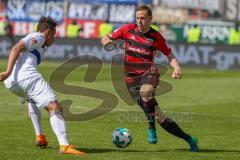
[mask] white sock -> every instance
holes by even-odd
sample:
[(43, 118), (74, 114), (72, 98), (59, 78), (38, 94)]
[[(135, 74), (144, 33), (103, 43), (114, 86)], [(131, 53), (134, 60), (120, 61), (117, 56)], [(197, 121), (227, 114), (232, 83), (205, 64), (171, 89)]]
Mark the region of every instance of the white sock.
[(57, 137), (58, 141), (60, 145), (69, 145), (67, 138), (66, 127), (65, 122), (62, 115), (59, 113), (53, 113), (55, 114), (51, 114), (50, 121), (52, 128)]
[(41, 135), (43, 134), (41, 128), (41, 112), (37, 107), (35, 103), (28, 103), (29, 118), (30, 117), (32, 121), (32, 122), (36, 135)]

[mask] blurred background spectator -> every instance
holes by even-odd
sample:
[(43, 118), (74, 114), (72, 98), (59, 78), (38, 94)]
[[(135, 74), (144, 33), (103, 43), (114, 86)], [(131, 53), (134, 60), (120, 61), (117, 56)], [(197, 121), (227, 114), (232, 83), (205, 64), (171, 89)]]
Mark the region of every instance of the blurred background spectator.
[(11, 43), (11, 45), (12, 47), (15, 43), (15, 39), (13, 33), (13, 28), (11, 22), (10, 23), (9, 19), (7, 15), (5, 18), (5, 19), (4, 23), (5, 21), (4, 26), (5, 34), (9, 39)]
[(235, 24), (235, 27), (233, 27), (230, 29), (229, 42), (230, 45), (240, 45), (240, 34), (239, 25), (237, 24)]
[(79, 35), (82, 30), (82, 28), (79, 24), (78, 25), (76, 20), (72, 20), (72, 24), (68, 24), (67, 27), (67, 37), (70, 38), (77, 38), (81, 35)]
[(195, 24), (193, 27), (188, 30), (187, 41), (189, 43), (198, 43), (200, 39), (201, 31), (202, 30), (198, 27), (199, 26)]
[(99, 35), (101, 38), (108, 35), (109, 34), (113, 31), (113, 25), (111, 23), (107, 22), (104, 22), (100, 25), (99, 30)]

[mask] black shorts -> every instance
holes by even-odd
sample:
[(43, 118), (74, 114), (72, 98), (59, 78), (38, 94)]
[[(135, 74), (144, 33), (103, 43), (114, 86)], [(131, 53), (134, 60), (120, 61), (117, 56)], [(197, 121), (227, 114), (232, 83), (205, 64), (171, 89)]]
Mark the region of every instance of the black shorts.
[(154, 65), (152, 66), (147, 70), (141, 74), (133, 73), (135, 72), (125, 73), (126, 77), (125, 75), (125, 80), (128, 86), (129, 85), (135, 85), (150, 84), (154, 86), (156, 88), (158, 86), (159, 82), (159, 78), (160, 76), (158, 68)]
[[(154, 86), (155, 88), (157, 87), (159, 83), (159, 79), (160, 75), (157, 73), (145, 72), (147, 73), (145, 73), (141, 75), (127, 74), (129, 75), (125, 78), (127, 87), (132, 97), (137, 103), (139, 105), (143, 104), (142, 103), (142, 100), (140, 94), (140, 89), (143, 84), (150, 84)], [(153, 93), (153, 98), (155, 95), (155, 93)], [(126, 79), (127, 77), (127, 81)]]

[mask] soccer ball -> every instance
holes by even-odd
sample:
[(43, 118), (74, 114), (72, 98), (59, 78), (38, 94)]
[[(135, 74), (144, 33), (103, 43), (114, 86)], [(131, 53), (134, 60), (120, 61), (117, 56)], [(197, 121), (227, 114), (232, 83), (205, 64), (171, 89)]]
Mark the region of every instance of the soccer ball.
[(112, 135), (112, 140), (115, 145), (120, 148), (125, 148), (131, 144), (132, 143), (132, 139), (131, 132), (126, 128), (119, 128), (115, 129)]

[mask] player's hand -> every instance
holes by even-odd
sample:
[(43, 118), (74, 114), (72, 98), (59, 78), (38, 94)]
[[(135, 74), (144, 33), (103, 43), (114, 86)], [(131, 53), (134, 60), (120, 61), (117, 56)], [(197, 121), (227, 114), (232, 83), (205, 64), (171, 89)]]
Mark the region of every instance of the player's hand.
[(172, 78), (177, 79), (181, 79), (182, 73), (181, 74), (181, 70), (178, 66), (177, 68), (174, 68), (174, 70), (172, 74)]
[(9, 77), (11, 73), (7, 71), (0, 73), (0, 81), (3, 81)]
[(110, 43), (111, 42), (113, 41), (107, 36), (106, 36), (102, 38), (101, 42), (104, 46)]
[(115, 49), (116, 49), (117, 45), (109, 36), (107, 36), (103, 38), (102, 41), (103, 46), (104, 44), (104, 49), (107, 51), (111, 51)]

